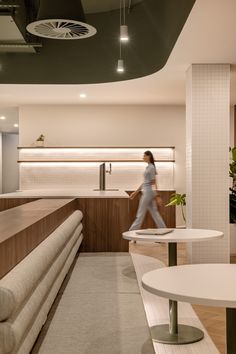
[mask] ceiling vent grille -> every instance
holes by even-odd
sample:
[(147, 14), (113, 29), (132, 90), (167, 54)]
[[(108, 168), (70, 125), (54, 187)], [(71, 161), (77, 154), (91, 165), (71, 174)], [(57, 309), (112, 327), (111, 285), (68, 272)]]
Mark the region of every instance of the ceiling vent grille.
[(49, 20), (42, 20), (31, 23), (27, 26), (27, 30), (32, 34), (41, 37), (53, 39), (65, 39), (70, 40), (86, 38), (93, 36), (96, 32), (95, 28), (87, 24), (82, 22), (63, 19), (51, 19)]
[(86, 23), (83, 8), (80, 0), (70, 0), (70, 2), (63, 0), (41, 0), (37, 17), (36, 21), (30, 23), (27, 27), (27, 31), (36, 36), (53, 39), (73, 40), (77, 39), (81, 39), (90, 37), (96, 34), (96, 29), (92, 26)]

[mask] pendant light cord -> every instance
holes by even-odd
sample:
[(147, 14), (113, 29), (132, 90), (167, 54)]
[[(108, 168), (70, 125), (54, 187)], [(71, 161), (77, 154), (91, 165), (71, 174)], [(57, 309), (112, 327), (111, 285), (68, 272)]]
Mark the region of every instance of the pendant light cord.
[(125, 7), (126, 3), (125, 5), (125, 0), (123, 0), (123, 25), (125, 25)]
[[(120, 27), (121, 29), (122, 19), (122, 0), (120, 0)], [(121, 41), (119, 41), (119, 59), (121, 59)]]

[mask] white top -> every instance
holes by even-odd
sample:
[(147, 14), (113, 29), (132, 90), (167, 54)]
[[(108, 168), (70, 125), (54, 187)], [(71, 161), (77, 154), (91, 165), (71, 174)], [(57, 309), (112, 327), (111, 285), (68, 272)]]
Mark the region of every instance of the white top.
[(124, 239), (129, 240), (143, 241), (154, 242), (164, 242), (168, 243), (179, 242), (192, 242), (207, 241), (223, 237), (223, 233), (219, 231), (214, 230), (196, 229), (174, 229), (174, 231), (164, 235), (140, 235), (136, 234), (136, 231), (143, 231), (139, 230), (127, 231), (122, 234)]
[(152, 271), (145, 274), (142, 279), (142, 286), (148, 291), (154, 294), (173, 300), (209, 306), (216, 306), (232, 308), (236, 308), (236, 264), (199, 264), (197, 265), (187, 265), (163, 268)]
[(62, 190), (55, 189), (45, 190), (41, 189), (31, 190), (25, 190), (12, 193), (2, 194), (1, 193), (0, 198), (21, 198), (28, 197), (35, 198), (33, 197), (50, 198), (73, 198), (71, 197), (78, 198), (129, 198), (128, 194), (124, 191), (120, 190), (116, 191), (95, 191), (91, 188), (92, 189), (60, 189)]
[(142, 185), (143, 190), (144, 189), (148, 188), (152, 188), (152, 181), (155, 180), (156, 176), (156, 171), (155, 166), (151, 163), (149, 163), (145, 170), (144, 175), (144, 181)]

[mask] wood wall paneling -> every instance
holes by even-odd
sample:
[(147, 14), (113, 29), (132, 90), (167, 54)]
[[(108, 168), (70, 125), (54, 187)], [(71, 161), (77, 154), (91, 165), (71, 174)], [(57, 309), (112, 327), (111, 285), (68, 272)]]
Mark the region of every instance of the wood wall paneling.
[[(127, 198), (97, 198), (59, 199), (45, 199), (35, 200), (35, 198), (10, 198), (0, 199), (0, 207), (2, 211), (0, 214), (0, 278), (4, 275), (18, 263), (61, 224), (74, 210), (78, 209), (83, 212), (83, 229), (84, 239), (82, 244), (81, 251), (88, 252), (128, 252), (128, 241), (122, 238), (122, 232), (127, 231), (135, 218), (138, 206), (140, 196), (131, 201)], [(168, 227), (175, 227), (175, 207), (164, 207), (168, 202), (173, 191), (159, 191), (163, 200), (163, 206), (158, 208), (161, 214)], [(148, 213), (142, 226), (142, 228), (156, 227), (150, 215)]]
[[(161, 215), (167, 226), (167, 227), (174, 228), (176, 227), (176, 213), (175, 206), (165, 207), (165, 205), (169, 203), (170, 197), (176, 191), (159, 191), (160, 196), (161, 196), (163, 203), (162, 207), (158, 206), (158, 209)], [(130, 221), (129, 219), (130, 225), (131, 225), (135, 219), (141, 195), (141, 193), (139, 193), (139, 194), (135, 199), (131, 200), (130, 201)], [(141, 228), (156, 228), (156, 226), (149, 212), (147, 212), (147, 213)], [(128, 195), (132, 193), (132, 191), (127, 191)]]
[(128, 242), (122, 238), (122, 232), (128, 230), (129, 224), (129, 199), (125, 198), (82, 198), (77, 200), (78, 205), (78, 209), (82, 211), (84, 216), (83, 219), (83, 229), (84, 239), (82, 244), (81, 251), (86, 252), (128, 252)]
[(76, 200), (66, 199), (67, 200), (56, 199), (54, 200), (48, 199), (42, 200), (42, 199), (19, 206), (9, 210), (2, 211), (0, 214), (0, 279), (24, 258), (48, 236), (76, 210), (77, 205)]

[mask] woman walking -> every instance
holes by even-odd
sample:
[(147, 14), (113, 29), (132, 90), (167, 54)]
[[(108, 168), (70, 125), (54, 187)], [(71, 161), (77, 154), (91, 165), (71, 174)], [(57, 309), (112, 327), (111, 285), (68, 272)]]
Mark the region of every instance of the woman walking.
[(142, 191), (142, 195), (140, 200), (138, 209), (135, 220), (131, 226), (129, 230), (136, 230), (140, 229), (147, 211), (149, 211), (155, 223), (158, 228), (164, 228), (166, 227), (165, 223), (162, 218), (157, 209), (155, 197), (156, 199), (156, 192), (153, 188), (154, 186), (157, 190), (156, 179), (156, 173), (157, 175), (153, 154), (149, 150), (144, 152), (143, 160), (148, 164), (144, 173), (144, 181), (140, 187), (134, 192), (130, 195), (130, 199), (134, 199), (140, 191)]

